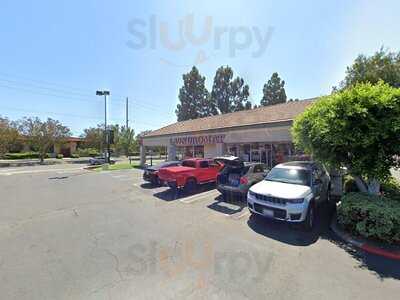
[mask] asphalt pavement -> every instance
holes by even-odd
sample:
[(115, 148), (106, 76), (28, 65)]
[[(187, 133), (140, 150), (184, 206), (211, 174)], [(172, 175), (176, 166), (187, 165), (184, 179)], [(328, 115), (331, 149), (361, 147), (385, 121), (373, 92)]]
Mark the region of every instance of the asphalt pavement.
[(75, 165), (0, 169), (0, 299), (241, 299), (376, 299), (398, 299), (400, 288), (400, 263), (360, 252), (345, 245), (330, 232), (329, 223), (333, 207), (321, 207), (317, 228), (308, 234), (298, 227), (250, 216), (243, 202), (233, 200), (225, 203), (212, 186), (203, 186), (197, 195), (173, 194), (165, 187), (154, 188), (142, 181), (140, 170), (109, 171), (103, 172), (85, 170)]

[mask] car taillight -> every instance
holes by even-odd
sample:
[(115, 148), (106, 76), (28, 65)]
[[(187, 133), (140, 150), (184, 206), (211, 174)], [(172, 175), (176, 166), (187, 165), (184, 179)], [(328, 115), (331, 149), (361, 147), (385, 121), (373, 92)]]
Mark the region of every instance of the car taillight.
[(248, 179), (245, 177), (241, 177), (240, 180), (240, 184), (245, 185), (249, 184), (248, 183)]

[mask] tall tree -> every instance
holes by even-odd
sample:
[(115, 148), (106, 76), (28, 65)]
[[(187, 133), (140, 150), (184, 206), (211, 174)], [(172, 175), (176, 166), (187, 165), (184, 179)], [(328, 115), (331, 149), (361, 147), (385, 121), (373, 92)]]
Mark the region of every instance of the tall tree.
[(19, 127), (21, 132), (27, 139), (29, 143), (32, 147), (36, 148), (39, 153), (39, 157), (41, 162), (43, 162), (46, 155), (52, 146), (63, 143), (68, 136), (70, 136), (70, 129), (67, 127), (62, 125), (59, 121), (48, 118), (47, 121), (42, 121), (38, 118), (24, 118), (20, 123)]
[(220, 113), (223, 114), (247, 109), (251, 109), (251, 103), (248, 99), (249, 95), (249, 86), (244, 84), (244, 80), (240, 77), (236, 77), (233, 81), (233, 70), (228, 66), (221, 66), (216, 72), (214, 79), (213, 86), (211, 94), (211, 102), (217, 106)]
[(273, 73), (270, 80), (264, 85), (263, 90), (263, 97), (260, 103), (262, 107), (263, 106), (273, 105), (281, 103), (285, 103), (287, 99), (286, 93), (284, 88), (285, 82), (283, 79), (282, 81), (277, 72)]
[(0, 156), (1, 156), (8, 152), (12, 147), (12, 146), (16, 144), (19, 137), (19, 134), (17, 129), (12, 122), (9, 121), (9, 119), (0, 117)]
[(82, 136), (81, 136), (84, 140), (83, 146), (86, 148), (92, 148), (101, 151), (102, 147), (104, 143), (104, 125), (99, 124), (97, 127), (92, 127), (84, 129), (84, 132)]
[(205, 86), (205, 77), (200, 74), (197, 68), (194, 65), (189, 73), (183, 75), (183, 79), (184, 83), (183, 87), (179, 91), (179, 99), (180, 103), (178, 104), (175, 112), (177, 116), (178, 121), (181, 121), (199, 118), (214, 115), (218, 113), (215, 106), (210, 100), (210, 96), (208, 91)]
[[(340, 88), (343, 89), (351, 87), (358, 83), (364, 83), (368, 82), (375, 84), (381, 80), (393, 87), (400, 88), (400, 52), (396, 53), (381, 48), (381, 49), (371, 56), (359, 55), (351, 66), (347, 67), (345, 79), (340, 84)], [(337, 87), (333, 89), (337, 92)]]
[(114, 143), (113, 147), (116, 153), (119, 154), (123, 153), (125, 156), (129, 156), (130, 154), (134, 152), (134, 148), (135, 138), (134, 130), (128, 127), (124, 126), (115, 125), (111, 127), (114, 132)]

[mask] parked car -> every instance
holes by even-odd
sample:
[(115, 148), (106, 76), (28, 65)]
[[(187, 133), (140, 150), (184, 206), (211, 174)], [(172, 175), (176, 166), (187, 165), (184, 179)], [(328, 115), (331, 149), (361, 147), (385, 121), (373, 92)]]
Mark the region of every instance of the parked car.
[(154, 185), (162, 185), (162, 183), (159, 178), (158, 174), (160, 169), (177, 166), (178, 166), (182, 163), (179, 161), (167, 161), (154, 166), (149, 166), (145, 168), (143, 175), (143, 179), (148, 182), (149, 182)]
[[(106, 163), (106, 158), (102, 156), (98, 156), (100, 157), (94, 157), (89, 159), (89, 165), (101, 165)], [(115, 160), (110, 159), (110, 164), (115, 164)]]
[(309, 230), (314, 226), (316, 206), (322, 202), (329, 201), (330, 195), (330, 179), (329, 175), (323, 166), (311, 161), (299, 161), (285, 163), (275, 166), (268, 174), (264, 180), (256, 184), (249, 189), (247, 200), (249, 209), (251, 213), (261, 215), (267, 217), (295, 223), (303, 223), (304, 227)]
[(178, 189), (183, 188), (186, 192), (190, 193), (194, 192), (199, 184), (209, 183), (212, 182), (216, 182), (217, 175), (223, 166), (222, 164), (215, 162), (211, 159), (206, 159), (195, 158), (189, 159), (183, 161), (181, 166), (169, 167), (160, 169), (158, 175), (160, 179), (172, 189)]
[(220, 172), (217, 177), (217, 188), (224, 198), (231, 197), (238, 197), (242, 198), (247, 196), (248, 191), (251, 186), (263, 180), (266, 175), (266, 168), (264, 164), (260, 163), (253, 163), (243, 162), (240, 158), (233, 156), (223, 157), (215, 158), (215, 161), (223, 163), (224, 166)]

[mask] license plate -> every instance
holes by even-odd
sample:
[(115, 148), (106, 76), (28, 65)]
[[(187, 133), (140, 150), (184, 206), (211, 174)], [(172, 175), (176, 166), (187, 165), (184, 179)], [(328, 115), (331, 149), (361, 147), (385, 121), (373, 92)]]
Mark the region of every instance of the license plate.
[(263, 209), (263, 215), (268, 217), (272, 217), (274, 216), (274, 212), (271, 210), (267, 209)]

